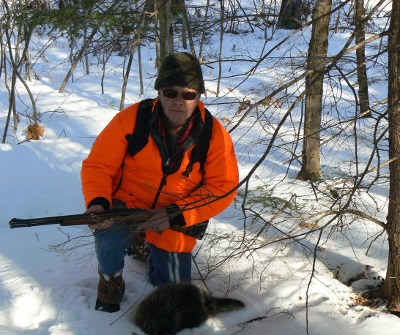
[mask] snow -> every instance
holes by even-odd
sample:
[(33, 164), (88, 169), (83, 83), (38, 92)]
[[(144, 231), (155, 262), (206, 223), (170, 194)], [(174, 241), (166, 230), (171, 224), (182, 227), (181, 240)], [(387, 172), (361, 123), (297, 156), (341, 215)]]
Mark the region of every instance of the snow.
[[(24, 141), (28, 119), (22, 116), (17, 132), (10, 131), (6, 143), (0, 145), (1, 210), (0, 217), (0, 335), (10, 335), (76, 335), (143, 334), (130, 320), (138, 302), (153, 289), (146, 279), (146, 265), (127, 256), (124, 272), (126, 293), (119, 312), (111, 314), (94, 311), (98, 283), (97, 265), (91, 232), (87, 227), (67, 227), (53, 226), (9, 229), (8, 223), (11, 218), (28, 218), (81, 213), (85, 209), (80, 184), (81, 161), (86, 157), (97, 134), (118, 111), (121, 83), (121, 66), (110, 69), (105, 80), (105, 94), (101, 94), (100, 82), (101, 70), (94, 58), (89, 77), (79, 67), (62, 95), (58, 88), (68, 68), (66, 44), (56, 43), (45, 52), (50, 63), (36, 62), (42, 80), (29, 82), (39, 108), (40, 122), (45, 128), (45, 135), (38, 141)], [(195, 259), (209, 289), (216, 295), (227, 295), (245, 301), (245, 310), (220, 314), (193, 330), (184, 330), (179, 334), (271, 334), (278, 335), (301, 334), (348, 335), (399, 334), (400, 320), (385, 311), (383, 304), (370, 308), (356, 303), (358, 294), (370, 286), (377, 286), (386, 275), (387, 241), (375, 224), (361, 220), (328, 231), (308, 233), (313, 224), (312, 217), (328, 202), (328, 196), (315, 203), (309, 184), (294, 179), (299, 166), (285, 164), (288, 152), (274, 150), (249, 179), (249, 190), (262, 190), (265, 185), (271, 186), (272, 195), (296, 202), (297, 207), (304, 209), (301, 217), (283, 216), (274, 221), (267, 233), (254, 237), (264, 222), (245, 219), (241, 210), (244, 185), (236, 202), (212, 221), (205, 239), (199, 242), (195, 250)], [(242, 115), (234, 115), (238, 105), (218, 105), (219, 101), (241, 101), (244, 93), (259, 99), (263, 94), (250, 90), (254, 85), (272, 88), (285, 72), (285, 68), (277, 68), (276, 73), (258, 72), (242, 86), (231, 89), (240, 79), (229, 78), (231, 71), (241, 72), (240, 66), (224, 68), (225, 79), (221, 87), (225, 99), (215, 97), (217, 67), (204, 70), (208, 95), (204, 100), (215, 115), (236, 122)], [(246, 179), (268, 144), (261, 120), (249, 117), (245, 122), (252, 125), (251, 131), (238, 130), (232, 133), (239, 160), (241, 179)], [(353, 165), (343, 166), (343, 161), (352, 162), (345, 139), (342, 148), (326, 146), (323, 156), (323, 171), (327, 186), (349, 175)], [(145, 94), (140, 96), (134, 70), (129, 82), (126, 105), (155, 95), (153, 88), (155, 71), (153, 49), (144, 46)], [(386, 184), (358, 195), (357, 201), (370, 210), (376, 208), (376, 217), (384, 222), (388, 190)], [(226, 43), (240, 47), (243, 52), (259, 54), (261, 31), (250, 36), (230, 35)], [(3, 82), (0, 91), (0, 129), (4, 129), (7, 111), (7, 95)], [(298, 121), (296, 117), (283, 127), (279, 144), (291, 140)], [(257, 197), (251, 192), (246, 196), (265, 216), (266, 221), (271, 220), (270, 207), (263, 208)], [(271, 113), (270, 133), (274, 131), (287, 105)], [(296, 35), (290, 39), (298, 45), (292, 52), (304, 53), (307, 38)], [(281, 231), (289, 231), (298, 237), (298, 244), (282, 239)], [(271, 47), (285, 36), (285, 32), (278, 32), (264, 47)], [(338, 44), (329, 46), (331, 51), (339, 50), (347, 35), (335, 38)], [(238, 248), (243, 240), (253, 248), (239, 255)], [(273, 52), (274, 57), (285, 54), (291, 42), (287, 48), (281, 47)], [(370, 150), (360, 141), (360, 153), (368, 157)], [(19, 85), (20, 98), (28, 101), (24, 89)], [(194, 281), (199, 282), (200, 274), (193, 265)], [(370, 89), (384, 97), (383, 87)], [(205, 46), (210, 51), (218, 49), (218, 43)], [(317, 245), (317, 258), (312, 256)], [(18, 103), (21, 111), (26, 107)]]

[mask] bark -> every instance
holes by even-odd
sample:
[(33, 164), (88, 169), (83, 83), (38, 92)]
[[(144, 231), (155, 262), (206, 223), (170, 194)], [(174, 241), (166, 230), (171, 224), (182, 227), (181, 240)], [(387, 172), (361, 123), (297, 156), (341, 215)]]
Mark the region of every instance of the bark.
[(153, 0), (154, 10), (154, 17), (153, 15), (154, 20), (153, 24), (154, 26), (155, 46), (155, 55), (156, 53), (155, 66), (158, 70), (159, 69), (161, 65), (160, 46), (159, 24), (159, 14), (157, 1), (160, 1), (158, 0)]
[(331, 11), (331, 0), (317, 0), (313, 14), (313, 20), (312, 33), (308, 53), (307, 66), (307, 70), (312, 71), (312, 74), (306, 78), (306, 94), (304, 128), (302, 159), (302, 166), (297, 179), (306, 180), (317, 180), (320, 176), (320, 135), (321, 119), (323, 104), (323, 83), (328, 45), (328, 31), (330, 16), (328, 13)]
[(204, 46), (207, 31), (206, 26), (207, 28), (208, 17), (210, 4), (210, 0), (207, 0), (206, 3), (204, 18), (203, 25), (205, 28), (202, 33), (201, 36), (200, 44), (199, 48), (199, 52), (198, 56), (201, 57), (203, 53), (203, 44)]
[(140, 40), (141, 36), (139, 34), (139, 41), (137, 49), (138, 51), (138, 68), (139, 76), (140, 94), (142, 94), (143, 96), (144, 92), (143, 73), (142, 66), (141, 46), (141, 42)]
[(364, 22), (365, 15), (364, 0), (356, 0), (355, 5), (355, 17), (356, 35), (355, 39), (357, 44), (362, 44), (362, 46), (356, 50), (357, 66), (358, 90), (359, 98), (360, 112), (365, 118), (371, 116), (369, 103), (368, 80), (366, 63), (365, 50), (365, 44), (362, 43), (365, 41), (365, 20)]
[[(182, 33), (182, 39), (186, 39), (186, 35), (189, 42), (190, 50), (192, 55), (196, 55), (192, 32), (185, 4), (183, 4), (184, 6), (183, 13), (182, 11), (183, 19), (183, 25), (182, 29), (186, 32), (185, 37)], [(182, 46), (186, 49), (188, 47)]]
[(282, 0), (281, 5), (277, 26), (278, 28), (287, 29), (299, 29), (301, 26), (301, 17), (303, 4), (303, 0)]
[(171, 0), (158, 0), (158, 12), (159, 28), (160, 50), (160, 57), (159, 62), (161, 63), (167, 55), (174, 52), (173, 34), (172, 23)]
[[(124, 75), (122, 88), (121, 93), (120, 105), (119, 110), (123, 110), (124, 108), (125, 96), (128, 82), (130, 71), (132, 66), (133, 58), (135, 53), (137, 41), (135, 42), (133, 42), (131, 46), (131, 50), (129, 56), (127, 67)], [(140, 39), (139, 42), (140, 44)]]
[(390, 311), (400, 313), (400, 158), (400, 60), (400, 2), (393, 1), (390, 27), (388, 37), (388, 68), (389, 72), (388, 85), (388, 100), (389, 144), (389, 157), (395, 160), (389, 165), (390, 179), (389, 200), (387, 222), (387, 228), (389, 248), (389, 252), (387, 273), (384, 288), (385, 295), (388, 299), (387, 307)]
[(223, 47), (224, 29), (225, 9), (225, 5), (224, 1), (226, 0), (221, 0), (220, 3), (221, 18), (220, 19), (220, 34), (219, 45), (218, 66), (218, 75), (217, 82), (216, 95), (218, 98), (220, 91), (220, 85), (222, 73), (222, 53)]

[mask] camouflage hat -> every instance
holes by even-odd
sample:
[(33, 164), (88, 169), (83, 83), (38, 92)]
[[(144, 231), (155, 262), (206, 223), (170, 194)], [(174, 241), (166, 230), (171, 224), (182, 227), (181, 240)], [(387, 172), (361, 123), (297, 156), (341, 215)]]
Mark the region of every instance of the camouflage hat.
[(194, 89), (200, 93), (204, 93), (205, 91), (204, 82), (201, 67), (199, 61), (195, 57), (188, 53), (184, 52), (180, 52), (174, 54), (168, 55), (164, 60), (161, 65), (158, 76), (156, 80), (154, 88), (157, 90), (165, 87), (174, 86), (180, 86)]

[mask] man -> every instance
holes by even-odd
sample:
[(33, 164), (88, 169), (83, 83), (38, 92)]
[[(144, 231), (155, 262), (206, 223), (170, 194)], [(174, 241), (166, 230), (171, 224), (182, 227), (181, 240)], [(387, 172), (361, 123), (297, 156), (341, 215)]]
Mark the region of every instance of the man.
[[(129, 145), (134, 145), (131, 134), (138, 119), (139, 103), (126, 108), (115, 116), (96, 139), (89, 155), (82, 165), (82, 187), (87, 209), (85, 213), (99, 213), (114, 207), (142, 208), (152, 210), (154, 215), (138, 227), (145, 232), (145, 238), (149, 251), (148, 261), (150, 282), (156, 286), (172, 282), (191, 281), (191, 253), (196, 243), (196, 234), (203, 234), (208, 220), (221, 212), (230, 205), (236, 194), (235, 188), (238, 183), (238, 167), (231, 138), (222, 125), (211, 114), (212, 124), (206, 122), (208, 112), (199, 98), (205, 91), (201, 67), (197, 59), (188, 53), (183, 52), (167, 56), (161, 65), (155, 85), (159, 97), (148, 103), (149, 120), (147, 142), (141, 150), (133, 155), (129, 153)], [(92, 226), (94, 232), (96, 253), (99, 263), (99, 282), (96, 309), (111, 312), (118, 311), (125, 287), (122, 275), (125, 254), (131, 243), (132, 229), (109, 220)], [(204, 164), (192, 161), (191, 153), (205, 141), (209, 142)], [(203, 135), (207, 130), (209, 126), (210, 136), (206, 141)]]

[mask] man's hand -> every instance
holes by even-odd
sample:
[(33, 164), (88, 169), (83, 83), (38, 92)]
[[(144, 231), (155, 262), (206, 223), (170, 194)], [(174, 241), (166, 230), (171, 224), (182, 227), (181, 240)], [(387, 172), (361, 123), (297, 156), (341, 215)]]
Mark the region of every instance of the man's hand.
[(170, 224), (168, 216), (165, 207), (164, 209), (160, 209), (152, 210), (153, 214), (151, 218), (146, 221), (138, 226), (137, 231), (143, 231), (147, 229), (149, 229), (155, 232), (161, 232), (169, 228), (170, 228)]
[[(93, 230), (98, 229), (105, 229), (109, 228), (115, 224), (113, 223), (115, 223), (113, 219), (107, 219), (103, 220), (98, 222), (100, 223), (93, 224), (89, 224), (88, 227)], [(95, 217), (97, 213), (98, 214), (102, 213), (106, 210), (100, 205), (93, 205), (84, 212), (83, 214), (87, 214), (92, 215)]]

